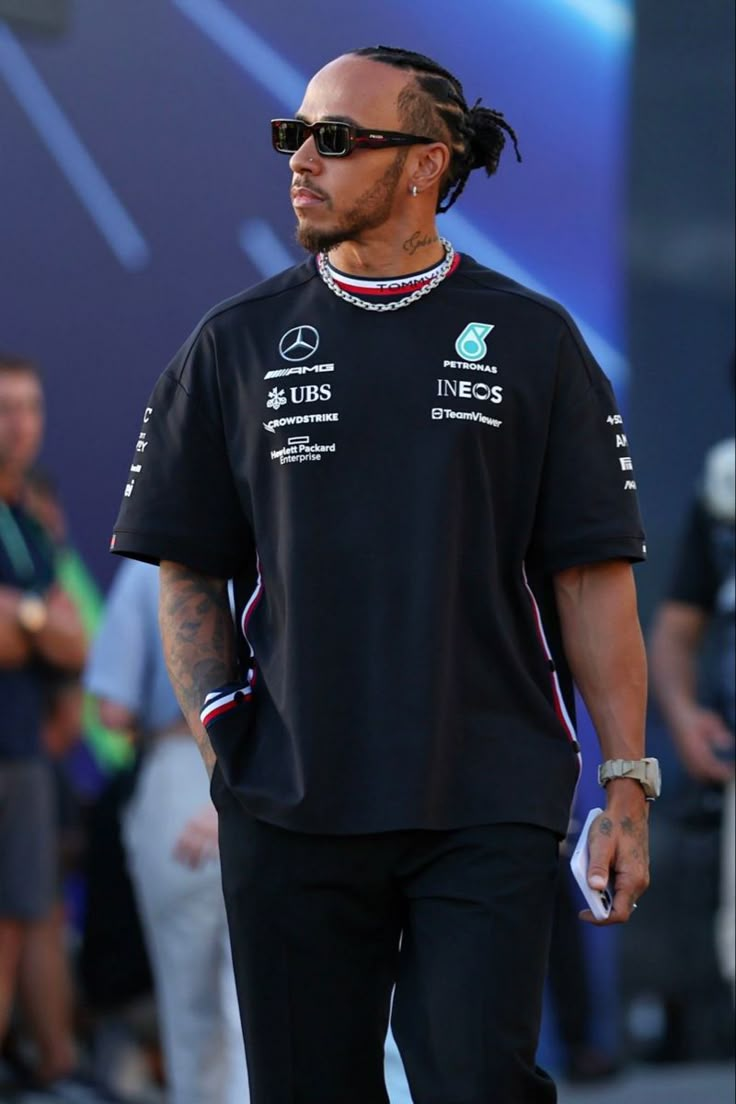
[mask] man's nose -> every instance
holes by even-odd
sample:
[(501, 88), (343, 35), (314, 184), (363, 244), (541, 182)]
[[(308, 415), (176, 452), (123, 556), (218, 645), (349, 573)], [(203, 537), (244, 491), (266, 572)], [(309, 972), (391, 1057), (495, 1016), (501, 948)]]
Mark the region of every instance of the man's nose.
[(305, 141), (291, 157), (289, 162), (292, 172), (296, 175), (300, 175), (304, 173), (309, 173), (313, 174), (321, 172), (322, 162), (317, 150), (313, 136), (309, 135)]

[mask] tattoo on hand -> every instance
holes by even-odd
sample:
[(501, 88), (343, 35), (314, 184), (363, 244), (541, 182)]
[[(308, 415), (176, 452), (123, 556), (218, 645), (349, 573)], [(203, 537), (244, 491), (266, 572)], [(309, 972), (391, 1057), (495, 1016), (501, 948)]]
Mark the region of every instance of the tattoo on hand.
[(603, 835), (610, 836), (613, 830), (613, 822), (607, 817), (603, 817), (598, 824), (598, 829)]
[(438, 236), (422, 235), (421, 231), (416, 231), (407, 239), (403, 243), (402, 247), (409, 255), (413, 256), (420, 248), (424, 248), (438, 242)]

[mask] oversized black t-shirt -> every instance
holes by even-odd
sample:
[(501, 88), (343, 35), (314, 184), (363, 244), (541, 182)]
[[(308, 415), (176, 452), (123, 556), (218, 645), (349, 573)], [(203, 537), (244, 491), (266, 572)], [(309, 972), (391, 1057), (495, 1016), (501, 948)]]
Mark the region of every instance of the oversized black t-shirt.
[(567, 314), (558, 306), (464, 256), (457, 270), (427, 296), (400, 310), (375, 313), (341, 300), (322, 282), (312, 259), (211, 310), (160, 379), (146, 409), (113, 539), (115, 552), (144, 559), (178, 561), (202, 573), (236, 580), (237, 626), (255, 655), (252, 708), (227, 765), (227, 780), (252, 815), (297, 831), (336, 833), (449, 828), (508, 820), (544, 825), (564, 834), (580, 760), (572, 726), (572, 695), (552, 593), (552, 574), (564, 568), (610, 559), (641, 560), (644, 550), (630, 451), (612, 391)]

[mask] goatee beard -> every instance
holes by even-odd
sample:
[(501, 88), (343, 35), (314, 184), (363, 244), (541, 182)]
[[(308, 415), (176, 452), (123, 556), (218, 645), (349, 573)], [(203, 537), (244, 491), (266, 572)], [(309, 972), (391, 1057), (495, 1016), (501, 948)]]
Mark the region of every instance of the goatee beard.
[(308, 252), (315, 255), (321, 252), (327, 252), (348, 239), (349, 231), (344, 230), (322, 231), (307, 226), (297, 225), (295, 236), (299, 245)]

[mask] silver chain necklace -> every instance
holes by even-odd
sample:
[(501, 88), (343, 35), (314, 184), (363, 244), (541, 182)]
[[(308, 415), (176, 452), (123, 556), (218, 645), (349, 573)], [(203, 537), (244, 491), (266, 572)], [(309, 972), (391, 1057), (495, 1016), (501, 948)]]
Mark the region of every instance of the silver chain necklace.
[(317, 265), (320, 276), (329, 289), (337, 296), (353, 305), (369, 311), (380, 312), (394, 311), (407, 306), (425, 296), (440, 284), (448, 274), (453, 264), (455, 257), (455, 251), (451, 243), (446, 238), (439, 238), (445, 252), (445, 258), (434, 275), (426, 284), (404, 297), (389, 303), (368, 301), (346, 291), (338, 285), (330, 273), (325, 253), (319, 253), (317, 257)]

